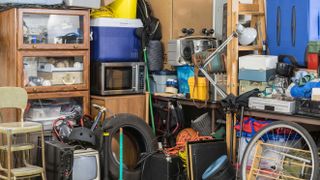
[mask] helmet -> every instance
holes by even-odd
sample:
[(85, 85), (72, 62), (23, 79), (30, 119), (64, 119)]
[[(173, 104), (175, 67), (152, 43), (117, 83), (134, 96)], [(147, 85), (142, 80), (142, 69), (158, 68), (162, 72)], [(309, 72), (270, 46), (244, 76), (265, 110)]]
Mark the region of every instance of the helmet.
[(96, 144), (96, 140), (94, 132), (87, 128), (83, 127), (77, 127), (79, 128), (74, 128), (71, 133), (69, 137), (69, 140), (74, 141), (78, 141), (88, 143), (94, 146)]

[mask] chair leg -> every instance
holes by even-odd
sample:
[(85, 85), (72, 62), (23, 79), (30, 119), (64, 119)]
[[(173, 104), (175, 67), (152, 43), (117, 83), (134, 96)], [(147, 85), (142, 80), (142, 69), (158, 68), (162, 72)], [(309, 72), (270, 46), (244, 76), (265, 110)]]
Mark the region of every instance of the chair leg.
[(44, 132), (42, 128), (41, 135), (41, 144), (42, 160), (42, 166), (43, 170), (42, 177), (43, 180), (46, 180), (46, 172), (45, 157), (45, 147)]
[(11, 169), (12, 163), (11, 165), (12, 159), (11, 147), (12, 143), (12, 135), (10, 131), (8, 134), (7, 132), (7, 143), (8, 147), (7, 156), (7, 162), (8, 168), (7, 166), (8, 172), (7, 170), (8, 174), (7, 175), (9, 180), (11, 180)]
[[(41, 172), (42, 180), (46, 180), (46, 176), (45, 173), (42, 173)], [(45, 170), (43, 171), (45, 172)]]

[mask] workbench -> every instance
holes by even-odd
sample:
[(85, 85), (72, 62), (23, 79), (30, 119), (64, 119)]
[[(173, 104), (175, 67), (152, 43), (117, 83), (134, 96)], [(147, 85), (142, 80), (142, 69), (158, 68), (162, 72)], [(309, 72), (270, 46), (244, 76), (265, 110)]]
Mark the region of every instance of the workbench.
[(211, 128), (214, 132), (215, 128), (215, 118), (216, 118), (215, 114), (215, 110), (222, 107), (221, 106), (220, 103), (215, 101), (209, 101), (206, 103), (202, 101), (195, 101), (195, 102), (191, 99), (184, 98), (180, 97), (167, 97), (156, 95), (154, 95), (152, 96), (154, 101), (162, 101), (164, 102), (175, 101), (181, 104), (181, 105), (188, 106), (192, 106), (196, 108), (198, 108), (196, 105), (196, 104), (204, 108), (210, 109), (211, 111), (211, 122), (212, 126)]

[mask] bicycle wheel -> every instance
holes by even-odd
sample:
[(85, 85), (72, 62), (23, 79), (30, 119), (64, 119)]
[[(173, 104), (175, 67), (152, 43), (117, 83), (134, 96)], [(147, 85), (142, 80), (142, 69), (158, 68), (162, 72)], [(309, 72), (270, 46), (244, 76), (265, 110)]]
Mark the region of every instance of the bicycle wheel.
[(318, 179), (319, 165), (319, 159), (316, 144), (306, 129), (295, 123), (289, 122), (277, 121), (261, 129), (249, 142), (243, 156), (241, 166), (241, 176), (243, 180), (260, 180), (279, 179), (290, 180), (288, 179), (296, 180), (305, 179), (316, 180)]

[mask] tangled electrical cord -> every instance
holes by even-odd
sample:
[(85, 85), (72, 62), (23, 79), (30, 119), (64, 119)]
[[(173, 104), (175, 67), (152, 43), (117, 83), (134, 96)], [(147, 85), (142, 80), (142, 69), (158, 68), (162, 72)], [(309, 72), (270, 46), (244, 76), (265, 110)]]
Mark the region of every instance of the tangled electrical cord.
[(70, 134), (72, 130), (73, 126), (70, 120), (64, 117), (61, 117), (54, 121), (52, 125), (52, 132), (54, 136), (55, 137), (60, 141), (64, 143), (65, 143)]

